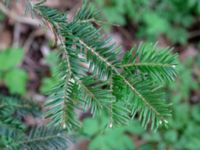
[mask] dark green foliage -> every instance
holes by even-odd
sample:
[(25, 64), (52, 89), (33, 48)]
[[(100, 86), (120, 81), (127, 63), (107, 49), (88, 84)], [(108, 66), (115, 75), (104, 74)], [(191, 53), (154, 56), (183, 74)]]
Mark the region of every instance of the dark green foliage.
[[(83, 78), (76, 82), (80, 85), (78, 90), (80, 91), (80, 96), (79, 94), (80, 100), (84, 101), (83, 106), (85, 105), (86, 106), (86, 110), (91, 107), (91, 112), (94, 113), (100, 113), (104, 108), (107, 109), (108, 109), (110, 103), (111, 105), (112, 101), (113, 99), (114, 101), (114, 97), (112, 95), (112, 91), (107, 87), (106, 83), (99, 81), (96, 80), (90, 77), (87, 77)], [(105, 86), (105, 87), (103, 90), (102, 87)]]
[(41, 112), (40, 109), (34, 102), (25, 100), (21, 100), (17, 98), (11, 97), (6, 97), (1, 95), (0, 98), (0, 119), (1, 117), (0, 123), (4, 124), (8, 124), (13, 125), (18, 128), (22, 129), (25, 127), (23, 123), (21, 122), (23, 119), (28, 113), (36, 117), (39, 116), (37, 117), (41, 116)]
[(68, 140), (70, 139), (66, 136), (65, 130), (64, 132), (63, 129), (59, 127), (47, 127), (43, 126), (37, 127), (33, 127), (29, 128), (27, 124), (23, 121), (27, 116), (28, 115), (32, 115), (33, 117), (42, 119), (42, 113), (39, 107), (34, 103), (30, 101), (24, 100), (19, 99), (14, 97), (8, 97), (1, 95), (0, 98), (0, 108), (1, 106), (0, 113), (0, 149), (11, 150), (19, 150), (17, 149), (23, 150), (27, 149), (28, 150), (34, 150), (53, 149), (57, 150), (56, 149), (60, 150), (62, 149), (66, 149)]
[[(54, 25), (57, 25), (53, 23), (63, 23), (65, 22), (67, 18), (65, 14), (66, 13), (62, 13), (55, 9), (49, 8), (45, 6), (40, 6), (40, 3), (36, 4), (35, 6), (43, 12), (42, 15), (42, 17)], [(50, 14), (54, 14), (53, 16)]]
[(169, 89), (168, 98), (173, 104), (171, 108), (172, 112), (172, 116), (170, 120), (169, 118), (168, 128), (164, 129), (160, 128), (158, 132), (147, 133), (147, 132), (140, 134), (143, 140), (148, 143), (140, 145), (141, 150), (144, 149), (148, 150), (157, 149), (165, 149), (169, 148), (170, 149), (181, 150), (185, 149), (186, 150), (194, 150), (199, 149), (200, 145), (198, 141), (200, 140), (199, 132), (200, 104), (192, 104), (189, 102), (190, 98), (191, 90), (194, 91), (200, 88), (200, 84), (196, 82), (192, 75), (192, 66), (195, 61), (195, 57), (191, 57), (193, 58), (186, 59), (183, 64), (179, 64), (178, 72), (179, 76), (178, 80), (169, 84)]
[(54, 127), (48, 128), (50, 127), (35, 127), (30, 130), (27, 135), (25, 135), (25, 131), (19, 130), (14, 130), (11, 128), (0, 126), (1, 131), (2, 135), (1, 134), (2, 141), (5, 140), (6, 140), (5, 144), (4, 142), (1, 148), (11, 150), (19, 149), (26, 150), (24, 149), (31, 150), (41, 150), (46, 149), (65, 150), (67, 147), (68, 139), (66, 136), (66, 134), (62, 129)]
[[(51, 124), (61, 124), (62, 126), (70, 129), (79, 125), (76, 115), (76, 109), (85, 109), (91, 108), (93, 115), (99, 114), (106, 112), (109, 117), (109, 122), (111, 126), (117, 124), (124, 123), (134, 117), (135, 114), (139, 115), (139, 118), (145, 128), (150, 123), (152, 129), (156, 129), (162, 124), (167, 124), (167, 120), (170, 115), (170, 112), (167, 104), (165, 104), (165, 98), (161, 88), (160, 81), (165, 82), (173, 81), (176, 75), (176, 56), (172, 54), (168, 49), (163, 49), (151, 44), (141, 44), (136, 52), (132, 51), (126, 53), (123, 59), (119, 59), (120, 53), (120, 48), (117, 47), (115, 43), (112, 43), (110, 38), (104, 38), (106, 37), (101, 29), (99, 29), (95, 23), (102, 22), (95, 11), (90, 7), (89, 3), (85, 2), (80, 10), (76, 14), (71, 22), (66, 21), (66, 15), (56, 10), (40, 5), (35, 5), (34, 10), (42, 16), (47, 22), (51, 24), (57, 37), (61, 41), (60, 50), (60, 65), (58, 71), (60, 75), (60, 83), (50, 92), (52, 93), (47, 102), (46, 105), (49, 109), (46, 116), (51, 119)], [(84, 103), (86, 107), (82, 107)]]
[[(163, 48), (157, 49), (159, 48), (155, 45), (151, 44), (140, 44), (138, 48), (138, 49), (135, 50), (134, 47), (128, 54), (127, 52), (124, 58), (124, 62), (122, 62), (126, 64), (121, 65), (121, 67), (129, 69), (138, 70), (143, 73), (148, 75), (153, 79), (157, 79), (160, 81), (173, 81), (176, 75), (175, 66), (176, 68), (177, 60), (176, 55), (171, 55), (171, 50), (168, 48)], [(132, 57), (130, 56), (134, 54), (132, 53), (135, 53), (136, 54)]]
[(24, 141), (20, 141), (19, 143), (19, 147), (22, 149), (28, 149), (33, 150), (37, 149), (39, 150), (46, 149), (65, 150), (67, 147), (67, 140), (65, 132), (61, 129), (57, 127), (50, 127), (52, 128), (46, 127), (37, 127), (32, 129), (31, 129), (28, 136), (24, 138)]
[[(30, 3), (31, 9), (42, 17), (44, 23), (51, 27), (56, 39), (60, 45), (58, 45), (59, 55), (58, 57), (59, 65), (57, 65), (57, 76), (58, 82), (52, 90), (48, 93), (49, 97), (45, 104), (46, 109), (45, 116), (48, 121), (48, 127), (44, 126), (34, 127), (28, 128), (22, 119), (28, 113), (32, 114), (35, 118), (34, 107), (40, 112), (38, 107), (29, 102), (23, 103), (23, 101), (11, 98), (11, 102), (4, 100), (4, 95), (2, 98), (2, 115), (0, 129), (2, 142), (0, 145), (3, 149), (39, 149), (66, 149), (68, 138), (64, 132), (78, 130), (82, 125), (79, 121), (77, 113), (79, 110), (86, 111), (90, 110), (93, 116), (106, 116), (105, 123), (102, 130), (130, 123), (134, 118), (139, 120), (144, 128), (155, 130), (161, 125), (167, 125), (171, 113), (168, 105), (165, 101), (165, 95), (161, 87), (167, 82), (174, 81), (176, 74), (176, 55), (172, 54), (169, 49), (164, 49), (152, 44), (141, 44), (138, 49), (126, 52), (121, 59), (121, 50), (116, 44), (111, 42), (111, 38), (107, 38), (102, 29), (98, 28), (102, 22), (100, 14), (95, 11), (86, 1), (71, 21), (68, 21), (66, 14), (55, 9), (44, 6), (42, 2), (34, 5)], [(97, 138), (94, 143), (104, 142), (104, 139), (115, 138), (122, 136), (122, 141), (117, 148), (113, 140), (109, 141), (106, 148), (132, 149), (134, 147), (129, 137), (124, 133), (129, 129), (117, 128), (115, 133), (101, 135), (100, 139)], [(92, 149), (96, 149), (96, 144), (91, 145)], [(99, 132), (95, 129), (94, 133), (88, 133), (92, 135)], [(125, 143), (129, 147), (122, 147)], [(10, 106), (4, 107), (5, 103)]]
[[(177, 82), (170, 83), (169, 93), (175, 93), (173, 94), (168, 94), (169, 100), (174, 104), (171, 108), (172, 112), (172, 116), (170, 120), (169, 118), (168, 128), (161, 128), (156, 132), (147, 132), (140, 126), (138, 126), (138, 121), (136, 121), (132, 124), (121, 127), (127, 132), (131, 132), (133, 136), (136, 136), (146, 142), (139, 144), (139, 150), (166, 149), (168, 148), (174, 150), (195, 150), (200, 148), (199, 140), (200, 138), (199, 133), (200, 127), (199, 129), (200, 117), (200, 104), (191, 105), (188, 101), (191, 89), (197, 89), (200, 87), (194, 80), (191, 75), (192, 68), (191, 66), (195, 59), (191, 59), (185, 61), (184, 65), (180, 65), (178, 73), (180, 74)], [(124, 140), (119, 141), (114, 137), (123, 137), (127, 135), (121, 131), (120, 133), (118, 128), (115, 128), (110, 131), (110, 129), (105, 130), (101, 129), (105, 127), (107, 123), (106, 117), (102, 117), (105, 121), (97, 121), (93, 119), (86, 119), (83, 125), (83, 134), (86, 138), (90, 140), (89, 148), (96, 150), (98, 146), (101, 147), (105, 146), (108, 149), (112, 149), (112, 142), (116, 144), (113, 145), (115, 146), (121, 147), (121, 141), (123, 142)], [(123, 148), (129, 146), (129, 142), (122, 144)], [(135, 138), (132, 142), (136, 144), (138, 142)], [(186, 65), (191, 69), (185, 69)], [(99, 131), (102, 134), (98, 134)], [(129, 130), (129, 125), (130, 127), (131, 130)]]

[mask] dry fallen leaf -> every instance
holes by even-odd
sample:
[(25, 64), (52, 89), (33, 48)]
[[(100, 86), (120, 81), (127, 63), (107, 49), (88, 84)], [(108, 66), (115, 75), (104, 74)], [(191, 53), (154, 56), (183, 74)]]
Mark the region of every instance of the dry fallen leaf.
[(1, 35), (0, 38), (0, 51), (4, 49), (9, 47), (11, 44), (12, 40), (12, 36), (10, 31), (9, 30), (1, 29), (0, 30)]
[(185, 49), (180, 55), (181, 60), (183, 61), (190, 57), (193, 57), (197, 55), (198, 54), (198, 50), (192, 45), (188, 45)]

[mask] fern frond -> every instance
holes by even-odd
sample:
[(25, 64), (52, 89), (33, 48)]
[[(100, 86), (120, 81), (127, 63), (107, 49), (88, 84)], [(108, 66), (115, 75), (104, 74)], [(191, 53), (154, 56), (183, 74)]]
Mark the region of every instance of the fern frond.
[[(132, 49), (129, 53), (126, 54), (125, 59), (126, 59), (123, 65), (122, 63), (121, 67), (129, 70), (134, 71), (138, 70), (145, 74), (146, 74), (152, 77), (152, 79), (157, 79), (160, 81), (172, 81), (175, 79), (176, 75), (177, 56), (172, 54), (170, 49), (166, 48), (159, 48), (155, 45), (145, 43), (147, 44), (140, 44), (137, 50)], [(134, 55), (132, 54), (135, 53)]]

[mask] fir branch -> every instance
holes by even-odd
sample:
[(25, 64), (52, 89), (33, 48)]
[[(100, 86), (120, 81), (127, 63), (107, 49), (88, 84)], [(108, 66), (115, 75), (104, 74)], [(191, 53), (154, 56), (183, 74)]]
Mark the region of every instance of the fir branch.
[(68, 137), (66, 136), (64, 131), (61, 129), (57, 127), (49, 127), (51, 128), (43, 127), (35, 127), (31, 129), (28, 136), (24, 136), (24, 138), (17, 142), (18, 141), (11, 143), (13, 144), (7, 146), (13, 148), (17, 146), (21, 149), (34, 149), (38, 150), (43, 149), (57, 149), (62, 150), (66, 149), (67, 145), (69, 141)]
[[(158, 48), (154, 45), (141, 44), (133, 56), (134, 51), (127, 52), (122, 60), (118, 59), (119, 53), (115, 44), (111, 43), (109, 38), (105, 38), (100, 29), (96, 28), (91, 22), (95, 20), (96, 14), (88, 5), (84, 5), (75, 16), (72, 22), (68, 22), (62, 19), (57, 19), (62, 13), (50, 8), (43, 9), (43, 6), (35, 7), (40, 10), (40, 15), (42, 16), (53, 25), (56, 30), (63, 40), (62, 44), (64, 48), (63, 53), (65, 57), (63, 61), (65, 62), (66, 68), (61, 70), (63, 76), (69, 76), (67, 79), (73, 80), (82, 94), (78, 94), (78, 100), (82, 98), (85, 103), (89, 104), (94, 114), (103, 107), (109, 110), (108, 103), (112, 104), (112, 114), (115, 107), (119, 107), (119, 104), (125, 104), (120, 107), (126, 107), (129, 111), (125, 112), (117, 122), (124, 122), (129, 116), (128, 112), (131, 111), (135, 114), (139, 112), (140, 119), (145, 128), (151, 122), (152, 129), (157, 128), (162, 123), (166, 123), (167, 117), (169, 116), (170, 112), (167, 105), (163, 102), (163, 92), (158, 88), (154, 88), (157, 86), (158, 80), (163, 81), (172, 81), (176, 75), (176, 71), (174, 67), (176, 64), (176, 56), (171, 54), (168, 49), (163, 49), (159, 52), (157, 52)], [(51, 114), (57, 119), (63, 115), (61, 112), (65, 110), (62, 108), (66, 106), (65, 102), (72, 103), (67, 107), (74, 107), (70, 96), (73, 92), (70, 87), (66, 86), (70, 82), (69, 80), (61, 81), (66, 83), (54, 92), (61, 90), (71, 92), (64, 96), (64, 100), (51, 100), (47, 103), (53, 104), (57, 102), (59, 107), (57, 109), (57, 105), (52, 106)], [(122, 86), (128, 93), (124, 92), (119, 97), (115, 90), (111, 91), (103, 89), (104, 85), (98, 86), (98, 82), (94, 82), (95, 78), (99, 79), (105, 85), (109, 87), (116, 83), (107, 83), (104, 81), (114, 75), (117, 77), (119, 81), (117, 86)], [(87, 72), (91, 73), (93, 79), (84, 78), (87, 76)], [(89, 67), (82, 64), (82, 62), (89, 64)], [(116, 99), (116, 103), (111, 100)], [(121, 89), (116, 87), (112, 89)], [(105, 97), (102, 97), (102, 92)], [(120, 98), (122, 98), (128, 99), (126, 100)], [(81, 103), (81, 100), (77, 103)], [(72, 115), (68, 117), (74, 117)], [(96, 87), (92, 85), (97, 85)]]
[[(89, 77), (85, 77), (79, 80), (77, 80), (77, 82), (79, 86), (80, 95), (79, 96), (82, 100), (83, 98), (83, 105), (85, 106), (84, 109), (90, 108), (91, 106), (91, 113), (92, 111), (93, 115), (100, 114), (103, 108), (105, 111), (108, 110), (108, 106), (111, 102), (112, 104), (112, 99), (114, 99), (113, 94), (112, 96), (111, 90), (107, 88), (107, 84), (101, 81), (95, 81), (90, 75)], [(104, 89), (101, 88), (104, 87)]]
[[(147, 44), (140, 44), (140, 46), (135, 50), (133, 49), (123, 58), (128, 60), (124, 60), (124, 64), (120, 65), (120, 67), (130, 70), (134, 71), (138, 69), (140, 71), (143, 73), (147, 74), (153, 78), (151, 79), (156, 79), (160, 81), (172, 81), (175, 79), (176, 75), (177, 56), (171, 54), (171, 50), (167, 48), (162, 48), (158, 49), (156, 45), (145, 43)], [(134, 51), (136, 51), (134, 56), (133, 53)]]

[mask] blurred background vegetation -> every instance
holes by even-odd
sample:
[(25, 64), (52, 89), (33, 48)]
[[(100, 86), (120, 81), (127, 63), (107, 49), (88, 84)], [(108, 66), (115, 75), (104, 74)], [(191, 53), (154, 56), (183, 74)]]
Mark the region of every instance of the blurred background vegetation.
[[(178, 67), (179, 73), (177, 81), (166, 86), (168, 100), (172, 105), (172, 117), (169, 121), (169, 126), (153, 133), (149, 131), (147, 132), (142, 129), (137, 121), (132, 121), (129, 125), (104, 131), (106, 118), (102, 116), (96, 119), (89, 118), (89, 113), (83, 114), (79, 117), (83, 120), (84, 124), (77, 139), (77, 143), (70, 149), (109, 150), (131, 150), (135, 149), (142, 150), (200, 150), (200, 51), (200, 0), (116, 0), (91, 0), (91, 2), (97, 10), (101, 10), (105, 18), (104, 27), (107, 32), (113, 36), (113, 40), (125, 50), (129, 50), (134, 45), (142, 41), (157, 42), (161, 47), (165, 46), (173, 47), (174, 51), (179, 54), (180, 63)], [(53, 47), (54, 41), (54, 36), (51, 30), (42, 28), (37, 25), (39, 18), (35, 18), (29, 22), (23, 20), (30, 20), (30, 16), (24, 15), (25, 4), (13, 2), (6, 10), (0, 4), (0, 94), (9, 95), (21, 96), (29, 99), (33, 99), (42, 106), (46, 98), (47, 93), (59, 80), (55, 67), (57, 63), (56, 51)], [(48, 0), (46, 5), (67, 11), (69, 18), (81, 4), (81, 0)], [(27, 113), (23, 118), (22, 124), (25, 124), (29, 126), (37, 124), (44, 120), (39, 120), (32, 117)]]

